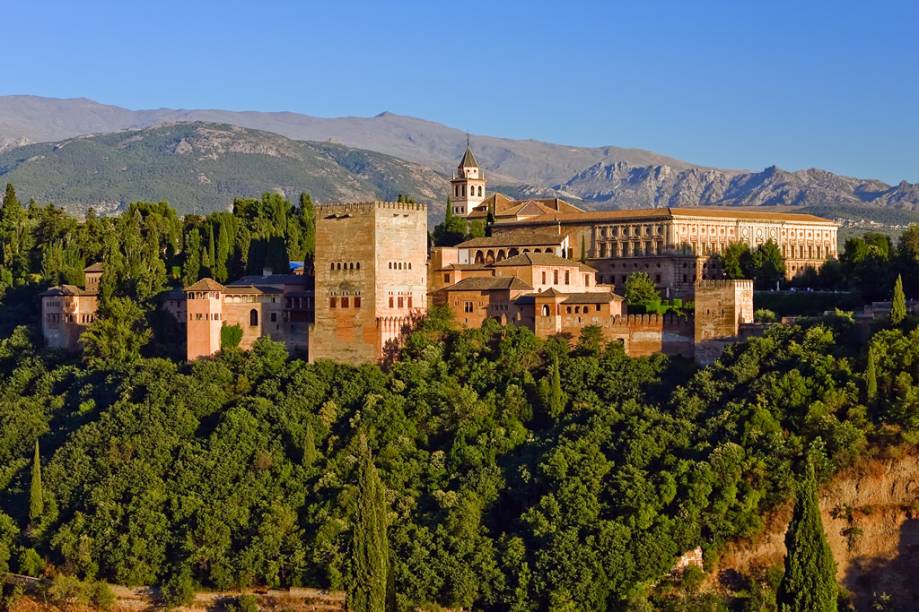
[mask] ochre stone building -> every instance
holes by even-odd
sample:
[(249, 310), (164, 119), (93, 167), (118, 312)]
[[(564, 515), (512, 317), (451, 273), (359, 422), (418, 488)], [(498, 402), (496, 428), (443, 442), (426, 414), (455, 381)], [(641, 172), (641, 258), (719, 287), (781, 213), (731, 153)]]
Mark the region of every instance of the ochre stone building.
[(95, 320), (98, 304), (99, 285), (103, 269), (102, 263), (95, 263), (84, 269), (84, 288), (67, 284), (50, 288), (41, 295), (42, 326), (43, 336), (48, 347), (73, 351), (78, 349), (80, 336), (87, 326)]
[(411, 203), (372, 202), (368, 203), (320, 205), (316, 210), (315, 294), (316, 298), (315, 319), (309, 338), (309, 360), (330, 359), (352, 363), (377, 362), (386, 350), (398, 343), (404, 329), (427, 310), (427, 212), (426, 205)]
[[(648, 273), (666, 296), (691, 298), (697, 280), (723, 278), (716, 256), (732, 243), (742, 242), (753, 249), (771, 240), (777, 244), (786, 262), (786, 274), (789, 279), (801, 274), (808, 268), (819, 268), (826, 260), (837, 257), (837, 223), (811, 215), (775, 211), (760, 207), (754, 210), (731, 208), (661, 208), (608, 211), (586, 211), (559, 198), (515, 200), (499, 194), (488, 195), (483, 191), (483, 200), (466, 215), (470, 219), (492, 219), (491, 234), (486, 243), (475, 245), (474, 257), (501, 259), (520, 244), (544, 242), (551, 233), (565, 243), (565, 257), (582, 259), (598, 270), (598, 282), (623, 285), (629, 274), (640, 271)], [(466, 182), (461, 176), (475, 172), (468, 165), (474, 158), (468, 150), (452, 182), (454, 191), (462, 193)], [(476, 172), (475, 194), (485, 181), (481, 172)]]

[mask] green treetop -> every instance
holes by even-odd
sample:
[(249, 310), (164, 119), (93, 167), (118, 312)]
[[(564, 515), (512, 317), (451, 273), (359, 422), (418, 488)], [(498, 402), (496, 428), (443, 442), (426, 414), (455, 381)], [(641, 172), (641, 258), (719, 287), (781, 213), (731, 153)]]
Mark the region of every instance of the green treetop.
[(822, 525), (813, 462), (809, 459), (807, 465), (805, 479), (799, 484), (793, 516), (786, 535), (786, 546), (785, 571), (778, 592), (778, 607), (783, 612), (828, 612), (837, 610), (836, 566)]
[(629, 276), (625, 284), (625, 300), (629, 306), (646, 306), (647, 304), (660, 301), (660, 297), (652, 280), (648, 274), (643, 272), (635, 272)]

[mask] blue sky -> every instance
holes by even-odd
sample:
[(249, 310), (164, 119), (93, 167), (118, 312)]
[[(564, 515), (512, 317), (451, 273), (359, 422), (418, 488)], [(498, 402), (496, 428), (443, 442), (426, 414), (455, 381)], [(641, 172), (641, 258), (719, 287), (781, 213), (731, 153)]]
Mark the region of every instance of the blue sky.
[(134, 109), (158, 107), (288, 110), (321, 116), (372, 115), (385, 110), (434, 120), (474, 133), (584, 145), (638, 146), (704, 165), (758, 169), (774, 163), (788, 169), (819, 167), (845, 174), (888, 181), (919, 181), (919, 2), (778, 1), (516, 2), (511, 1), (389, 2), (202, 2), (45, 2), (7, 2), (3, 12), (6, 39), (0, 93), (89, 98)]

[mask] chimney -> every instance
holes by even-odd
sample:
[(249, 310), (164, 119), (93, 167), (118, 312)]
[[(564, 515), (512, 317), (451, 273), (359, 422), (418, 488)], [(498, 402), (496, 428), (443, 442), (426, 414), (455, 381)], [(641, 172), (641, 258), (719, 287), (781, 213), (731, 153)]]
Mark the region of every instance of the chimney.
[(263, 267), (262, 276), (264, 277), (268, 277), (272, 275), (273, 271), (271, 267)]

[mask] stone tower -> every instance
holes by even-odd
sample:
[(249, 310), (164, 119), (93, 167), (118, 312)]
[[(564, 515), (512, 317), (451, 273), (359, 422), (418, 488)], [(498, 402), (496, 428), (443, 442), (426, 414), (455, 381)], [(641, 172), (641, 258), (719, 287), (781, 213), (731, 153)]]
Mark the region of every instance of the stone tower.
[(315, 288), (315, 318), (309, 337), (309, 360), (328, 359), (349, 363), (371, 363), (379, 361), (389, 347), (399, 343), (404, 327), (426, 312), (427, 272), (427, 211), (425, 205), (412, 203), (368, 202), (363, 203), (319, 205), (316, 209)]
[(726, 280), (707, 280), (699, 280), (695, 285), (695, 305), (694, 322), (695, 358), (698, 363), (705, 365), (717, 360), (726, 345), (736, 343), (740, 334), (741, 325), (753, 323), (753, 281), (748, 279)]
[(221, 285), (212, 279), (206, 278), (198, 281), (185, 289), (187, 317), (186, 340), (187, 360), (191, 361), (198, 358), (212, 355), (220, 350), (221, 338), (221, 328), (223, 324), (222, 301), (222, 292), (226, 289)]
[(451, 181), (452, 187), (452, 202), (454, 214), (465, 217), (476, 207), (485, 200), (485, 178), (471, 149), (467, 137), (467, 148), (457, 168)]

